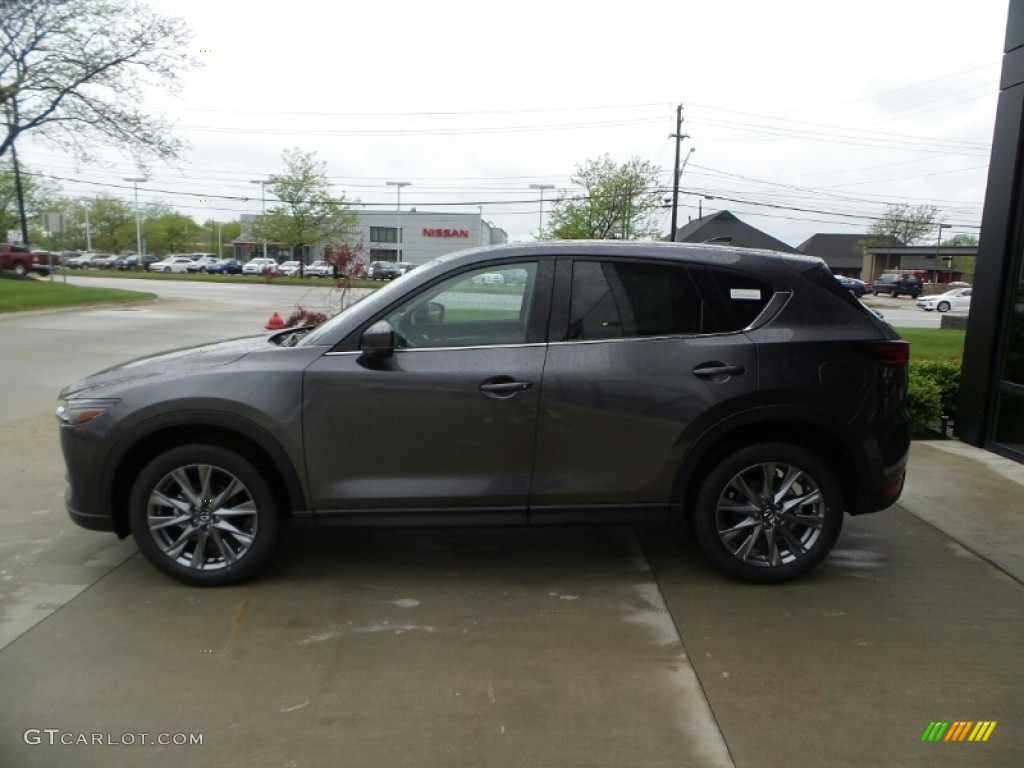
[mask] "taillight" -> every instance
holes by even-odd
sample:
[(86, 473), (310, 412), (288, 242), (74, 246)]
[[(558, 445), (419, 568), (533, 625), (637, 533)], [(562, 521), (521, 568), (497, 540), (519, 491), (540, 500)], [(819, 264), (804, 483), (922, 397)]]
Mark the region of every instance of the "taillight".
[(857, 344), (857, 348), (879, 363), (892, 366), (904, 366), (908, 364), (910, 355), (910, 346), (908, 342), (900, 340), (882, 341)]

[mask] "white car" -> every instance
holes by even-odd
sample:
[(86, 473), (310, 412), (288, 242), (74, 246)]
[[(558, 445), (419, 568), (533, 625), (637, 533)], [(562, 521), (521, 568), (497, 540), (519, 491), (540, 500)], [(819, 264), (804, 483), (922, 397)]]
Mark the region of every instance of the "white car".
[(188, 269), (193, 263), (193, 258), (186, 256), (170, 256), (162, 260), (152, 263), (149, 267), (149, 271), (167, 273), (186, 273)]
[(968, 311), (970, 307), (972, 289), (968, 287), (955, 289), (942, 294), (918, 298), (916, 302), (918, 307), (927, 311), (936, 310), (940, 312), (946, 312), (951, 309)]
[(276, 261), (271, 258), (256, 257), (252, 259), (242, 266), (242, 274), (263, 274), (268, 271), (274, 271), (277, 266)]
[(278, 273), (289, 277), (296, 275), (299, 271), (302, 265), (300, 261), (295, 260), (284, 262), (277, 266)]
[(328, 277), (333, 275), (333, 266), (326, 261), (320, 260), (321, 261), (316, 261), (306, 267), (303, 274), (307, 277)]

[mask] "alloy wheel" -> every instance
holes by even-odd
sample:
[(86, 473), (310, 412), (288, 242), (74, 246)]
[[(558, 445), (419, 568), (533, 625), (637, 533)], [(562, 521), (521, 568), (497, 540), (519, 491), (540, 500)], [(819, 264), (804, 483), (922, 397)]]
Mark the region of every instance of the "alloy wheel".
[(794, 563), (812, 550), (822, 534), (826, 513), (826, 503), (820, 487), (806, 471), (792, 464), (776, 462), (764, 462), (747, 467), (739, 472), (725, 485), (716, 503), (715, 526), (720, 542), (734, 558), (750, 566), (769, 568)]
[(218, 570), (234, 564), (246, 556), (254, 543), (258, 530), (257, 508), (250, 490), (232, 473), (222, 468), (208, 464), (189, 464), (172, 470), (156, 483), (149, 495), (147, 510), (147, 521), (149, 532), (158, 547), (168, 559), (184, 567), (195, 570)]

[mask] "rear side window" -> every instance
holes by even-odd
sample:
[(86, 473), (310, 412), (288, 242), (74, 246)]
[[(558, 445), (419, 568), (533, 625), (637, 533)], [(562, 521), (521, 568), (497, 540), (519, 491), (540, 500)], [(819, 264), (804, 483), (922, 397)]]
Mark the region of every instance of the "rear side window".
[(674, 335), (696, 335), (737, 331), (747, 326), (762, 310), (772, 294), (765, 286), (742, 275), (720, 270), (707, 270), (698, 266), (688, 265), (576, 260), (573, 268), (569, 323), (565, 340), (592, 340)]

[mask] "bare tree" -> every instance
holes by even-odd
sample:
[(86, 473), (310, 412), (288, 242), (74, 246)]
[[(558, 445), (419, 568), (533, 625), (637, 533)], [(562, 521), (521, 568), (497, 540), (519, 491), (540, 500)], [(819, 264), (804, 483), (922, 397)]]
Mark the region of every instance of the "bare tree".
[(4, 121), (0, 144), (0, 157), (13, 148), (17, 137), (30, 131), (83, 159), (89, 158), (89, 150), (97, 141), (118, 145), (129, 150), (140, 162), (145, 156), (169, 159), (179, 155), (183, 144), (169, 134), (167, 121), (138, 110), (145, 89), (156, 86), (177, 92), (179, 75), (199, 63), (185, 51), (191, 34), (183, 20), (154, 13), (146, 4), (132, 0), (0, 0), (0, 108)]

